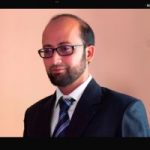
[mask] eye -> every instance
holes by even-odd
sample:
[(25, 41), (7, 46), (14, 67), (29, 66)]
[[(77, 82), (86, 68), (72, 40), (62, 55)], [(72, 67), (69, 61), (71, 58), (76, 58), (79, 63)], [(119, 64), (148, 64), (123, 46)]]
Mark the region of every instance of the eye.
[(44, 48), (44, 53), (51, 53), (53, 50), (50, 48)]
[(44, 58), (48, 58), (52, 56), (53, 52), (54, 51), (50, 48), (44, 48), (42, 52), (41, 53), (42, 57)]
[(66, 52), (64, 53), (72, 51), (72, 47), (69, 45), (65, 45), (60, 47), (59, 48), (61, 52)]

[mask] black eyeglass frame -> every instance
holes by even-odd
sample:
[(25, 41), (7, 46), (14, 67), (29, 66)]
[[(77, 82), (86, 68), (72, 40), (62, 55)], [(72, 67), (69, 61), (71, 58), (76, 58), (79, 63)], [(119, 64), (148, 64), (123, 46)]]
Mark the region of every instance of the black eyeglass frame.
[[(47, 47), (39, 49), (38, 52), (41, 58), (51, 58), (53, 55), (54, 51), (58, 51), (56, 52), (61, 56), (68, 56), (73, 54), (75, 47), (82, 46), (84, 46), (84, 48), (87, 47), (83, 44), (79, 44), (81, 45), (63, 45), (55, 48)], [(59, 50), (59, 49), (64, 46), (68, 46), (72, 49), (71, 53), (66, 54), (62, 54)], [(43, 53), (48, 50), (49, 48), (52, 52), (52, 55), (47, 57), (44, 57), (40, 54)], [(46, 50), (45, 51), (45, 49), (46, 49)]]

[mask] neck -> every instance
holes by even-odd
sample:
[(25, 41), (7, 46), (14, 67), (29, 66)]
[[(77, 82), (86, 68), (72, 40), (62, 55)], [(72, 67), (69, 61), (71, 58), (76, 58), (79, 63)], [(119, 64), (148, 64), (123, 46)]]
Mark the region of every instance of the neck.
[(75, 81), (71, 84), (65, 87), (59, 87), (60, 91), (65, 95), (67, 95), (71, 93), (73, 91), (79, 86), (86, 81), (89, 76), (89, 74), (82, 76)]

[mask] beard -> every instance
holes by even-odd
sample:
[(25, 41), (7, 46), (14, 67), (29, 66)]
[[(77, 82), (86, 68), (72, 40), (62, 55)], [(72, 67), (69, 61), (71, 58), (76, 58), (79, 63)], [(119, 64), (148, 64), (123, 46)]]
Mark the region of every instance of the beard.
[[(85, 52), (84, 52), (79, 64), (78, 65), (74, 67), (70, 67), (69, 65), (52, 65), (47, 73), (50, 80), (53, 85), (61, 87), (65, 87), (65, 86), (69, 85), (75, 81), (82, 75), (85, 70), (86, 66), (86, 59)], [(61, 67), (65, 68), (63, 73), (53, 73), (53, 68), (58, 68), (56, 67)]]

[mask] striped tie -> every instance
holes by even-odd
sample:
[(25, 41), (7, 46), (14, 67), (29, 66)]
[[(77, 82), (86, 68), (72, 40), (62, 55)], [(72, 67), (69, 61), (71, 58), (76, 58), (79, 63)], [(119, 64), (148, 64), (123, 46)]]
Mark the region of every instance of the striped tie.
[(58, 122), (55, 129), (53, 133), (53, 137), (64, 137), (68, 126), (70, 122), (69, 116), (68, 114), (68, 110), (69, 108), (72, 104), (74, 100), (75, 99), (64, 99), (61, 97), (59, 101), (59, 105), (60, 109)]

